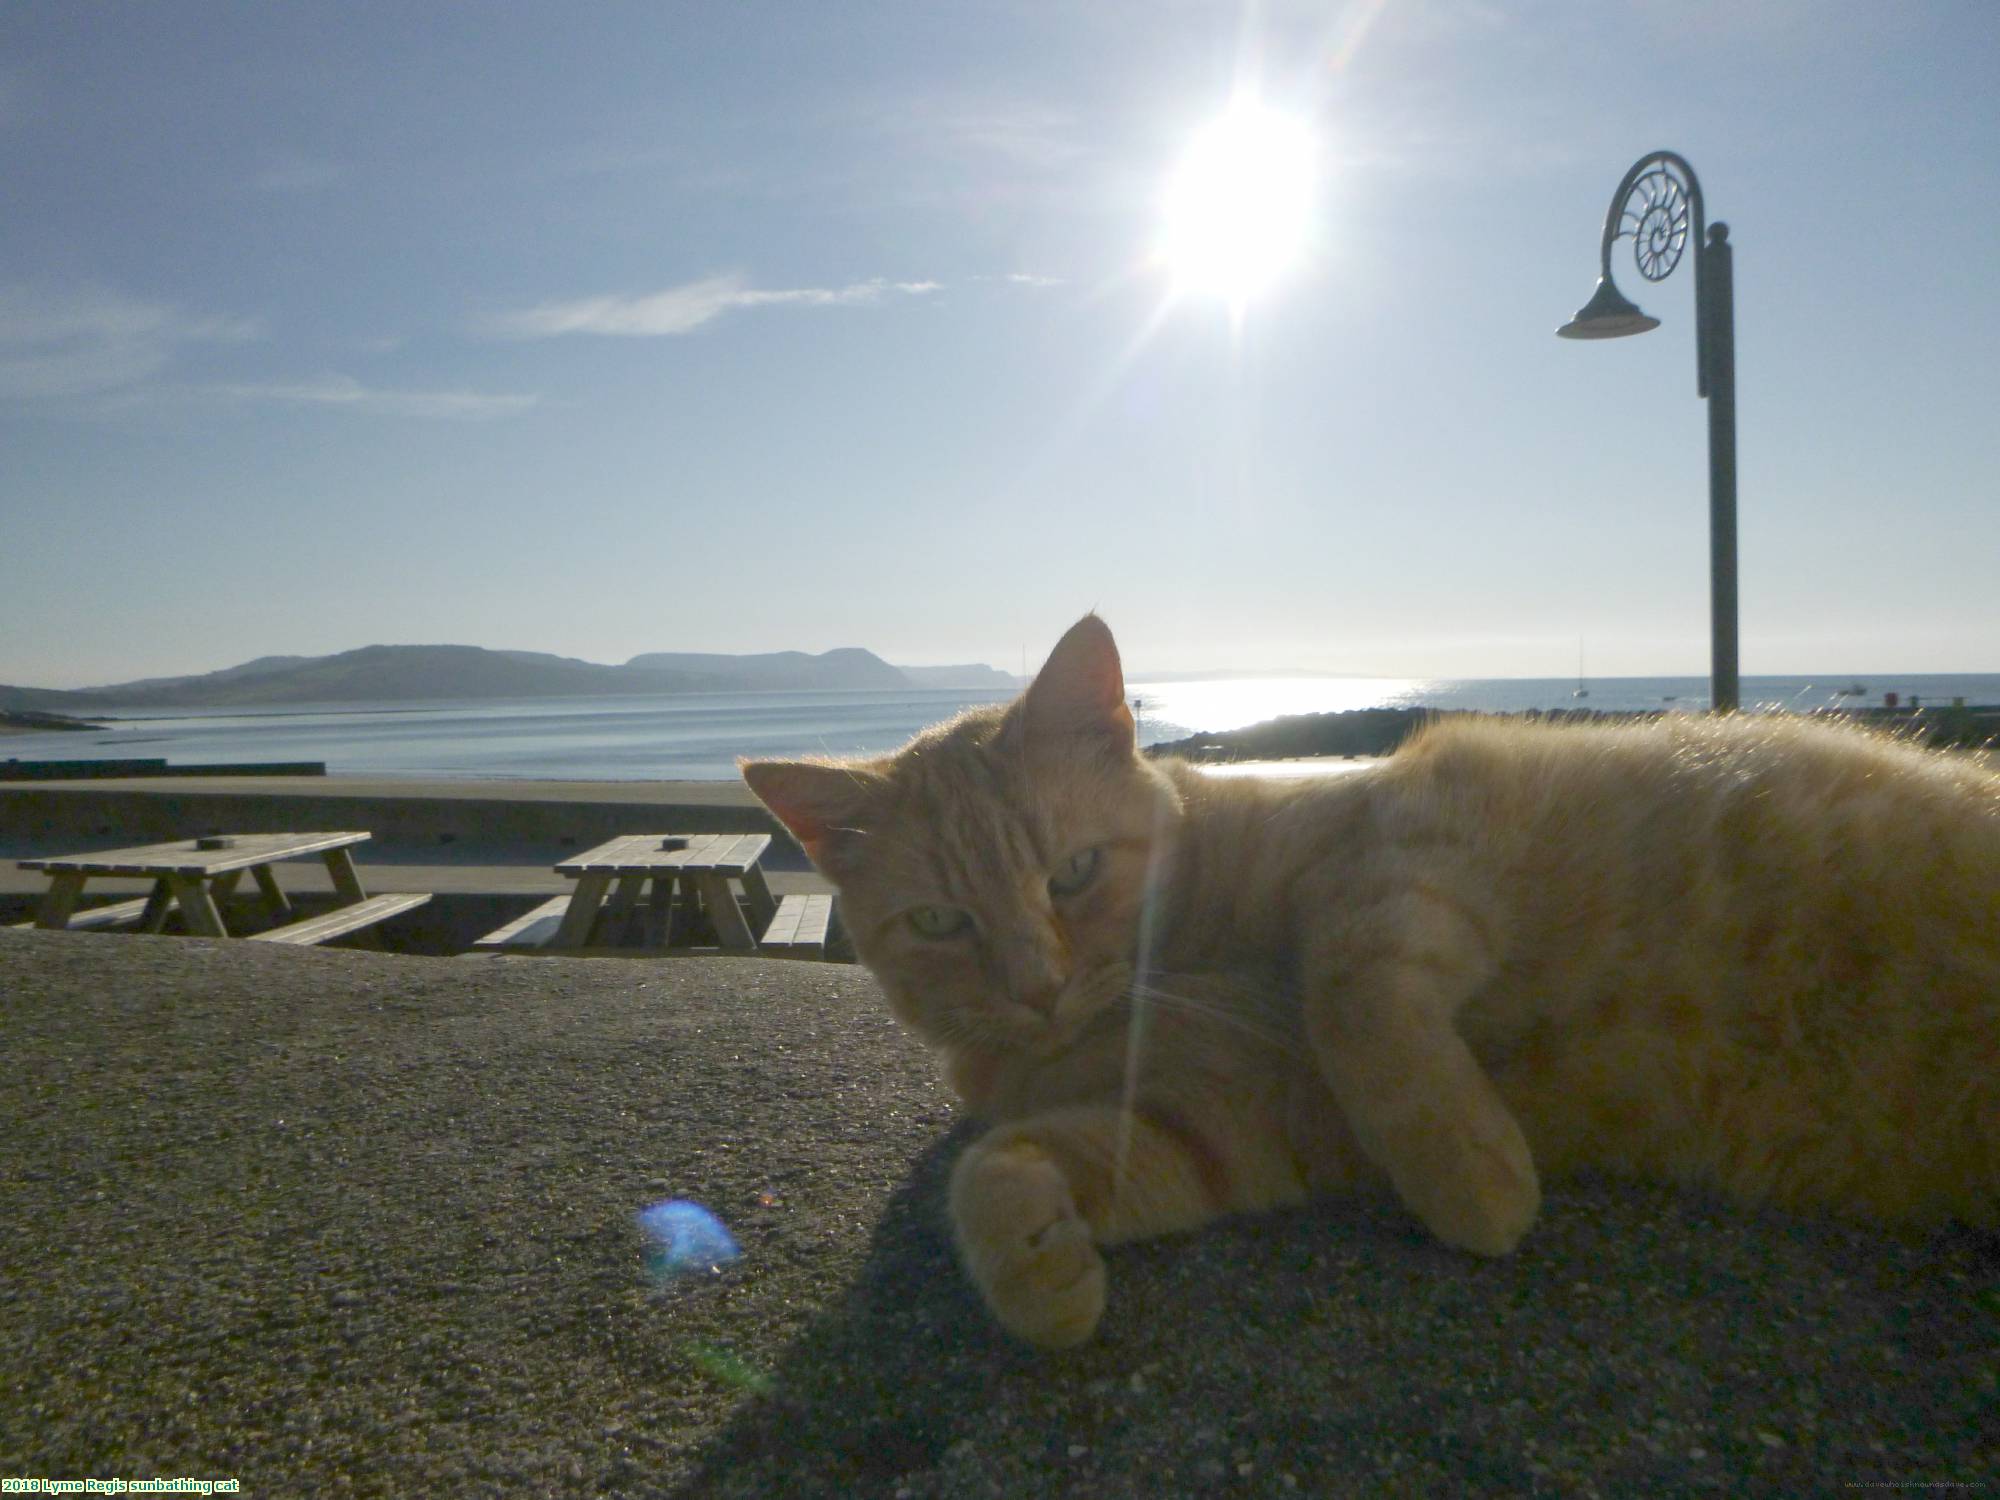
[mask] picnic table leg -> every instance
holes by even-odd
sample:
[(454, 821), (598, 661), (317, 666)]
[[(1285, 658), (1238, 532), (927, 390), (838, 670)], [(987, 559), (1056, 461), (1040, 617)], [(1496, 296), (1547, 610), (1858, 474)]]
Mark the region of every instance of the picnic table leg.
[(323, 858), (338, 897), (337, 905), (351, 905), (366, 900), (366, 895), (349, 850), (345, 845), (323, 851)]
[(217, 908), (199, 876), (175, 874), (168, 877), (189, 931), (198, 935), (221, 938), (228, 936)]
[(62, 929), (66, 927), (80, 897), (87, 876), (80, 872), (60, 871), (53, 875), (50, 888), (39, 903), (35, 924), (39, 929)]
[(652, 879), (650, 896), (645, 915), (644, 945), (649, 948), (660, 949), (667, 947), (672, 931), (672, 911), (676, 888), (676, 878), (670, 870), (656, 874)]
[(267, 913), (273, 925), (279, 925), (289, 920), (293, 912), (292, 906), (279, 884), (272, 868), (268, 865), (260, 865), (253, 868), (252, 875), (262, 896)]
[(668, 909), (670, 913), (669, 924), (661, 939), (661, 946), (671, 944), (677, 930), (684, 940), (691, 943), (693, 934), (699, 930), (703, 908), (702, 896), (692, 875), (684, 870), (677, 872), (674, 899)]
[(573, 948), (585, 946), (589, 938), (610, 880), (608, 873), (587, 873), (577, 878), (575, 889), (560, 928), (548, 946), (555, 948)]
[(740, 909), (728, 878), (720, 875), (703, 874), (696, 877), (711, 919), (715, 926), (721, 946), (728, 949), (749, 952), (755, 949), (755, 941)]
[(173, 895), (167, 880), (163, 877), (155, 880), (139, 923), (139, 930), (144, 933), (157, 934), (163, 931), (168, 912), (173, 903)]
[(644, 873), (621, 875), (616, 888), (604, 910), (604, 925), (602, 940), (606, 945), (615, 946), (622, 942), (632, 913), (647, 879)]
[(207, 879), (207, 889), (209, 898), (219, 913), (223, 904), (232, 896), (244, 872), (240, 869), (223, 872)]
[(777, 904), (770, 890), (764, 873), (759, 866), (752, 865), (743, 872), (742, 881), (752, 914), (760, 931), (767, 928), (776, 914)]

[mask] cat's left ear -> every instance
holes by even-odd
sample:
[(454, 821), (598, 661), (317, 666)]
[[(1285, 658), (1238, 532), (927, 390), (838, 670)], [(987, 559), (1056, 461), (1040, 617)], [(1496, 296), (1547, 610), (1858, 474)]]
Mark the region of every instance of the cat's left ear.
[(739, 760), (739, 771), (754, 794), (792, 832), (816, 867), (830, 875), (834, 873), (847, 837), (864, 829), (872, 802), (884, 783), (880, 774), (864, 765), (814, 762)]
[(1106, 737), (1122, 750), (1131, 751), (1135, 741), (1134, 719), (1125, 701), (1120, 657), (1109, 627), (1093, 613), (1083, 617), (1065, 633), (1027, 691), (1023, 708), (1028, 732), (1079, 733)]

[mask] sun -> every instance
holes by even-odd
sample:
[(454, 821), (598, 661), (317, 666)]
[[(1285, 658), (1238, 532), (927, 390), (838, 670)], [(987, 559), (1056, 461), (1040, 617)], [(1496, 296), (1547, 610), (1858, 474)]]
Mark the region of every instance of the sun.
[(1308, 237), (1314, 181), (1315, 142), (1306, 122), (1241, 97), (1197, 134), (1166, 185), (1161, 253), (1179, 293), (1221, 297), (1239, 312), (1302, 256)]

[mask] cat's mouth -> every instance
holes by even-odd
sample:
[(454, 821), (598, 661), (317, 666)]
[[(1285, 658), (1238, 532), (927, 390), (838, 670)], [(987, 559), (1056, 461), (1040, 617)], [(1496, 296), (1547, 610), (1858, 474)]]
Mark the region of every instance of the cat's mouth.
[(1051, 999), (1038, 1006), (1006, 996), (989, 997), (982, 1003), (952, 1011), (933, 1019), (930, 1035), (939, 1046), (990, 1049), (1043, 1058), (1061, 1053), (1109, 1014), (1122, 1014), (1132, 981), (1132, 967), (1128, 962), (1116, 961), (1097, 965), (1072, 975)]
[(1042, 1034), (1035, 1040), (1039, 1050), (1058, 1050), (1069, 1045), (1098, 1019), (1123, 999), (1132, 983), (1132, 966), (1125, 961), (1111, 961), (1080, 972), (1067, 983), (1046, 1015)]

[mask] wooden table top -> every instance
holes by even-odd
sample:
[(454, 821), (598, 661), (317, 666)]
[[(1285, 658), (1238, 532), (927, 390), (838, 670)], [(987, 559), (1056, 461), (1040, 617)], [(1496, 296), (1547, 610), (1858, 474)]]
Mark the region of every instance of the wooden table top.
[[(60, 873), (154, 877), (172, 875), (209, 876), (344, 847), (368, 840), (373, 836), (367, 831), (291, 832), (222, 835), (212, 839), (186, 840), (72, 856), (20, 859), (20, 869)], [(212, 843), (220, 847), (200, 847)]]
[(670, 874), (682, 872), (739, 876), (756, 866), (771, 842), (770, 834), (702, 834), (680, 835), (651, 833), (620, 836), (553, 867), (560, 874), (574, 878), (589, 874)]

